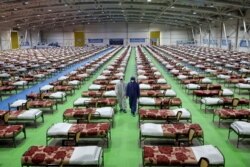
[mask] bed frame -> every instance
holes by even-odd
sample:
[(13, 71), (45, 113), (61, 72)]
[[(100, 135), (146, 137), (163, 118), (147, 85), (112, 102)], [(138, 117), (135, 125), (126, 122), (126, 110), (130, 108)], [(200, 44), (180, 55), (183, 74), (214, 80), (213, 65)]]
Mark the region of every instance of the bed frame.
[(0, 140), (12, 140), (14, 148), (15, 146), (16, 148), (16, 137), (22, 132), (24, 136), (24, 139), (26, 139), (26, 131), (24, 126), (23, 125), (23, 129), (20, 131), (14, 134), (13, 132), (13, 135), (10, 137), (8, 137), (0, 138)]
[(106, 142), (107, 146), (108, 149), (111, 138), (111, 130), (109, 129), (107, 133), (105, 135), (89, 136), (82, 137), (80, 136), (81, 134), (80, 132), (74, 133), (68, 133), (68, 135), (67, 136), (63, 135), (54, 135), (52, 136), (48, 135), (48, 130), (55, 124), (53, 124), (47, 129), (46, 134), (46, 145), (48, 145), (48, 142), (53, 139), (59, 138), (63, 138), (62, 144), (63, 146), (67, 146), (67, 142), (75, 144), (75, 146), (77, 146), (79, 142), (80, 139), (93, 139), (93, 138), (97, 139), (101, 139)]
[(250, 139), (250, 134), (240, 134), (239, 130), (237, 129), (238, 130), (233, 129), (230, 125), (228, 135), (228, 140), (230, 137), (230, 135), (232, 131), (236, 133), (237, 135), (237, 149), (239, 147), (239, 143), (241, 139), (242, 139), (242, 140), (247, 138)]
[[(162, 167), (160, 166), (165, 167), (167, 166), (172, 167), (170, 166), (174, 167), (181, 166), (183, 167), (188, 166), (197, 166), (198, 164), (199, 159), (198, 161), (197, 159), (197, 164), (189, 164), (173, 165), (164, 165), (166, 164), (161, 165), (147, 164), (145, 164), (144, 157), (144, 150), (142, 150), (142, 166), (145, 167)], [(226, 165), (224, 154), (222, 154), (221, 150), (216, 147), (219, 151), (223, 157), (224, 161), (224, 164), (213, 165), (209, 164), (209, 166), (218, 167), (225, 167), (225, 163)]]
[(37, 166), (46, 167), (104, 167), (104, 155), (103, 150), (102, 150), (100, 155), (98, 159), (98, 164), (94, 165), (66, 165), (62, 163), (64, 162), (62, 162), (59, 164), (49, 164), (45, 165), (31, 164), (21, 164), (22, 167), (32, 167), (30, 166), (39, 167)]

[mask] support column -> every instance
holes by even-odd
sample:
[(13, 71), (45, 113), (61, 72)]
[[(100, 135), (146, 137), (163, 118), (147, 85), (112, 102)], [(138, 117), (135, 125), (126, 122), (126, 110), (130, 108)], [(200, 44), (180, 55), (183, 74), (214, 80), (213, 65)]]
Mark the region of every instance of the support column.
[(238, 50), (238, 41), (239, 27), (239, 19), (237, 19), (236, 30), (235, 44), (235, 47), (234, 47), (237, 52)]
[(129, 31), (128, 33), (128, 23), (126, 23), (126, 31), (127, 29), (126, 38), (126, 45), (128, 45), (128, 39), (129, 41), (128, 35)]
[(247, 33), (246, 24), (245, 20), (243, 19), (244, 33), (244, 37), (246, 41), (247, 47), (248, 49), (249, 45), (248, 39), (250, 38), (246, 37)]
[(209, 40), (208, 38), (209, 42), (209, 45), (208, 45), (210, 49), (210, 45), (211, 33), (211, 27), (209, 23)]
[(9, 49), (12, 49), (12, 41), (11, 34), (12, 30), (10, 28), (9, 33), (9, 38), (10, 44), (9, 45)]
[(30, 45), (32, 49), (33, 47), (33, 41), (32, 37), (33, 39), (32, 35), (32, 31), (31, 30), (29, 31), (30, 35)]
[(193, 41), (195, 44), (195, 37), (193, 27), (192, 28), (192, 33)]
[(0, 34), (0, 50), (2, 50), (2, 42), (1, 31)]
[[(220, 41), (222, 41), (223, 28), (223, 23), (221, 21), (221, 25), (220, 36)], [(221, 49), (221, 42), (219, 42), (219, 46)]]
[(223, 29), (226, 42), (226, 45), (228, 49), (228, 43), (226, 29), (224, 21), (223, 24)]
[(199, 27), (200, 31), (200, 47), (202, 43), (202, 31), (201, 26)]

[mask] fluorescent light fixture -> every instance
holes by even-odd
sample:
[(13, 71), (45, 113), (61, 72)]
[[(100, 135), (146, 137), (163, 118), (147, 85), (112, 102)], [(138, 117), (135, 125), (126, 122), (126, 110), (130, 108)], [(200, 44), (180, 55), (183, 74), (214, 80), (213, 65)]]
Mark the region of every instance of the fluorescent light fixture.
[(151, 2), (151, 0), (147, 0), (147, 2)]
[(194, 10), (193, 14), (197, 14)]
[(51, 12), (53, 10), (49, 9), (48, 8), (48, 12)]
[(171, 8), (175, 8), (175, 6), (171, 6)]

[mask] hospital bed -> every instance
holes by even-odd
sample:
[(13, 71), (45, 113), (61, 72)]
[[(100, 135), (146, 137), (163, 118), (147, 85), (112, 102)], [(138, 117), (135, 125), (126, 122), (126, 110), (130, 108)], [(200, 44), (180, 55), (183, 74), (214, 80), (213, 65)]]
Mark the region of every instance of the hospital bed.
[(208, 165), (213, 166), (220, 166), (224, 167), (225, 165), (225, 160), (224, 156), (220, 150), (216, 147), (212, 145), (197, 146), (191, 147), (183, 147), (161, 146), (148, 146), (148, 145), (143, 147), (142, 155), (143, 167), (152, 166), (156, 167), (157, 166), (197, 166), (200, 159), (200, 158), (204, 157), (208, 159), (210, 164)]
[(113, 125), (114, 125), (114, 109), (111, 107), (103, 107), (99, 108), (70, 108), (66, 109), (64, 113), (63, 114), (63, 119), (64, 123), (66, 121), (68, 122), (72, 120), (76, 120), (78, 123), (82, 121), (89, 122), (93, 119), (93, 120), (97, 120), (101, 119), (108, 120), (109, 123)]
[(104, 161), (103, 150), (101, 147), (93, 146), (70, 147), (66, 147), (62, 146), (63, 147), (55, 146), (32, 146), (28, 148), (28, 150), (22, 155), (21, 160), (21, 166), (23, 167), (36, 166), (56, 166), (60, 167), (65, 166), (77, 166), (98, 167), (103, 167), (104, 165)]
[(164, 141), (169, 139), (174, 141), (174, 143), (178, 142), (179, 140), (184, 138), (187, 139), (188, 139), (189, 135), (189, 131), (190, 129), (194, 129), (195, 133), (194, 133), (193, 137), (198, 139), (200, 142), (200, 143), (204, 144), (204, 140), (203, 131), (200, 125), (199, 124), (189, 123), (173, 123), (165, 124), (167, 123), (162, 124), (150, 123), (142, 123), (140, 127), (140, 134), (139, 139), (140, 137), (140, 143), (144, 142), (148, 139), (164, 139)]
[(237, 148), (238, 148), (240, 140), (247, 139), (249, 139), (250, 137), (250, 123), (245, 121), (236, 121), (234, 122), (230, 125), (228, 135), (228, 140), (230, 137), (231, 132), (235, 132), (237, 135)]

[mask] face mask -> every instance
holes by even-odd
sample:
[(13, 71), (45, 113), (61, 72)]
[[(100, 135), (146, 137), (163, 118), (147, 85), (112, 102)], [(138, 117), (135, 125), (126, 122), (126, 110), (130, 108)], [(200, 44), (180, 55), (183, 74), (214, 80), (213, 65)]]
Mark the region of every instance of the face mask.
[(133, 80), (131, 80), (131, 82), (136, 82)]

